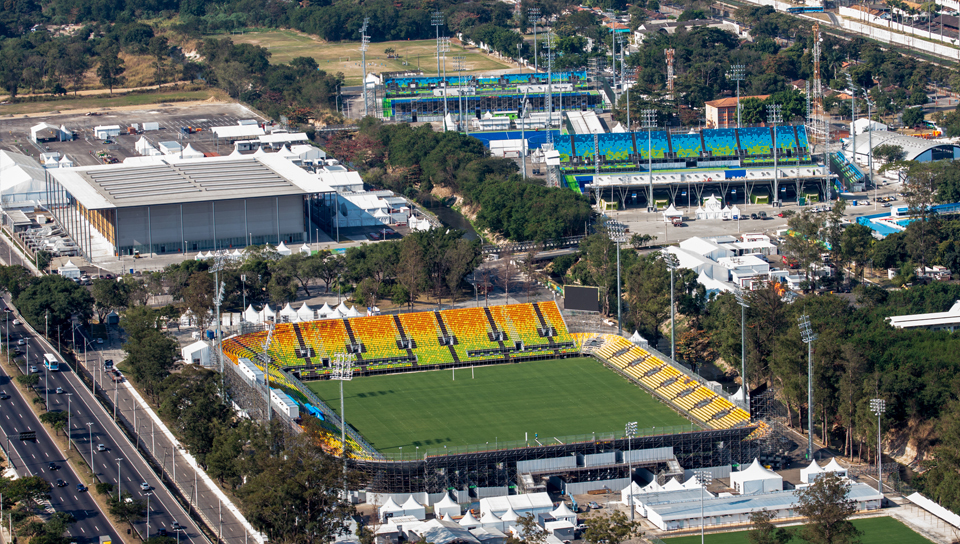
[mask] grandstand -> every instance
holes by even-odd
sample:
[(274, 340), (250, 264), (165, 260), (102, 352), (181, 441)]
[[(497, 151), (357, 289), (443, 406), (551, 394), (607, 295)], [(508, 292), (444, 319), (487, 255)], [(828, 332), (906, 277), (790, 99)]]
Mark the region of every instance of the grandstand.
[(701, 137), (701, 133), (692, 133), (690, 134), (675, 134), (671, 135), (671, 147), (676, 157), (681, 158), (698, 158), (701, 156), (703, 147)]
[[(517, 86), (545, 84), (548, 78), (548, 74), (544, 72), (523, 73), (482, 76), (469, 75), (465, 76), (454, 75), (445, 77), (397, 75), (386, 73), (379, 75), (386, 90), (388, 96), (403, 96), (427, 92), (444, 85), (448, 87), (469, 87), (481, 90), (516, 90)], [(559, 71), (552, 73), (552, 84), (571, 84), (578, 88), (587, 85), (587, 71)]]
[(857, 165), (847, 159), (843, 153), (839, 151), (830, 155), (830, 171), (837, 175), (838, 181), (843, 191), (858, 191), (863, 190), (867, 181), (867, 178)]

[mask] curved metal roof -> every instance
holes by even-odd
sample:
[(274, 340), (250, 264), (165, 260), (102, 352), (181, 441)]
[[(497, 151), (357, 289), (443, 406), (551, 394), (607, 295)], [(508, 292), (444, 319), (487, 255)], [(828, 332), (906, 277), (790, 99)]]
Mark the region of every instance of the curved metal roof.
[[(879, 146), (887, 144), (900, 146), (905, 152), (904, 160), (914, 160), (920, 155), (929, 150), (940, 147), (959, 147), (954, 144), (908, 136), (888, 131), (872, 131), (872, 145), (874, 149)], [(870, 152), (871, 136), (869, 132), (857, 134), (857, 155), (866, 155)]]

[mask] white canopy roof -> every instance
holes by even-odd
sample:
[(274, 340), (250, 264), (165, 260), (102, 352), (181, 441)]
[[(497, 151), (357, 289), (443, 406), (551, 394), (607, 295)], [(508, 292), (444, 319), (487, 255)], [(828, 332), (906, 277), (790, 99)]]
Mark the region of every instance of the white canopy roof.
[(252, 305), (249, 305), (247, 309), (244, 312), (244, 320), (248, 322), (256, 323), (260, 323), (260, 314), (254, 309)]
[(279, 311), (280, 316), (289, 318), (292, 321), (296, 321), (298, 316), (297, 311), (292, 308), (289, 301), (280, 312)]
[(333, 309), (326, 303), (324, 303), (322, 307), (318, 310), (317, 311), (319, 315), (324, 316), (329, 316), (333, 311)]
[(274, 317), (276, 316), (276, 312), (271, 308), (269, 304), (268, 304), (264, 306), (265, 307), (261, 310), (261, 314), (267, 317)]
[(411, 509), (417, 509), (423, 506), (415, 499), (413, 495), (412, 495), (404, 502), (403, 507), (404, 510)]
[(363, 315), (358, 311), (357, 311), (355, 306), (352, 306), (346, 314), (346, 317), (359, 317)]
[(191, 146), (193, 145), (189, 143), (186, 147), (182, 149), (181, 154), (183, 158), (200, 158), (205, 157), (203, 153), (198, 151)]
[(43, 166), (30, 156), (3, 150), (0, 153), (0, 189), (4, 195), (27, 195), (36, 194), (38, 199), (41, 193), (45, 193), (45, 176)]
[(230, 254), (230, 258), (238, 260), (244, 258), (244, 253), (239, 249), (235, 249), (233, 253)]
[(662, 486), (662, 490), (670, 491), (684, 489), (683, 484), (675, 477)]
[(451, 517), (449, 513), (444, 513), (441, 519), (443, 521), (452, 522), (454, 521), (452, 517)]
[(66, 270), (79, 270), (79, 266), (78, 268), (73, 262), (72, 264), (72, 260), (68, 259), (68, 261), (63, 265), (59, 267), (60, 272), (61, 271)]
[(292, 254), (292, 251), (281, 241), (279, 245), (276, 248), (276, 252), (281, 255), (287, 256)]
[(346, 305), (342, 301), (335, 310), (340, 313), (342, 315), (347, 315), (349, 311), (349, 310)]
[(480, 525), (480, 522), (474, 517), (470, 511), (469, 511), (459, 520), (459, 524), (464, 527), (476, 527)]
[(304, 253), (309, 256), (312, 252), (311, 248), (305, 243), (300, 247), (299, 252)]
[(674, 217), (682, 217), (682, 212), (678, 211), (672, 203), (671, 203), (669, 207), (662, 213), (665, 218)]
[(804, 483), (813, 483), (815, 480), (818, 474), (822, 474), (826, 472), (819, 466), (814, 459), (806, 468), (801, 469), (800, 473), (801, 477), (801, 481)]
[(516, 512), (511, 506), (503, 515), (500, 520), (504, 522), (513, 522), (518, 520), (519, 516)]
[(263, 149), (262, 147), (258, 147), (258, 148), (254, 153), (253, 155), (255, 156), (259, 156), (266, 155), (266, 153)]
[(640, 335), (638, 331), (636, 330), (630, 338), (630, 342), (636, 345), (647, 345), (648, 341)]
[(394, 512), (403, 510), (403, 508), (394, 501), (392, 497), (388, 497), (387, 502), (379, 508), (380, 513), (389, 512)]
[(831, 458), (830, 462), (826, 466), (822, 467), (824, 472), (841, 472), (846, 475), (847, 469), (843, 467), (837, 462), (836, 458)]
[[(575, 518), (576, 514), (565, 503), (561, 501), (558, 507), (550, 513), (554, 518), (561, 519), (567, 517), (574, 516)], [(634, 487), (636, 484), (634, 481), (633, 483)], [(639, 486), (636, 487), (639, 489)]]
[(312, 310), (306, 302), (297, 310), (297, 314), (300, 320), (303, 321), (313, 320), (315, 317), (315, 313), (313, 309)]
[(481, 517), (480, 522), (487, 525), (487, 523), (496, 524), (501, 523), (501, 519), (495, 514), (491, 511), (488, 511)]
[(642, 488), (642, 491), (646, 493), (652, 492), (656, 492), (662, 490), (663, 488), (655, 478), (648, 484)]
[(235, 144), (233, 152), (228, 156), (233, 157), (243, 156), (242, 155), (242, 154), (239, 150), (239, 146)]
[(459, 504), (450, 497), (449, 494), (445, 493), (442, 499), (434, 504), (435, 509), (437, 507), (458, 506), (459, 508)]

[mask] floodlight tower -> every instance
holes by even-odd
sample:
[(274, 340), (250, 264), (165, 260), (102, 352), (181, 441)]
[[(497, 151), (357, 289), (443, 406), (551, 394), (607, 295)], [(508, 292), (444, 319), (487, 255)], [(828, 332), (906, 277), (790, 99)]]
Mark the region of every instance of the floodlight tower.
[(526, 164), (526, 155), (527, 149), (525, 137), (525, 126), (530, 116), (528, 109), (529, 109), (529, 103), (525, 92), (524, 94), (520, 118), (521, 134), (521, 161), (523, 178), (525, 181), (527, 177)]
[(704, 540), (704, 502), (703, 493), (706, 487), (708, 487), (712, 482), (713, 476), (711, 472), (703, 470), (695, 471), (695, 476), (701, 487), (701, 543), (703, 544)]
[(871, 116), (872, 112), (872, 109), (875, 105), (869, 96), (866, 90), (864, 88), (864, 95), (868, 110), (868, 122), (867, 126), (868, 134), (868, 162), (870, 177), (870, 182), (874, 185), (875, 191), (875, 196), (874, 201), (876, 210), (878, 206), (878, 201), (877, 196), (878, 192), (877, 188), (877, 184), (873, 178), (873, 157), (872, 134), (873, 129)]
[(363, 24), (360, 30), (361, 36), (361, 44), (360, 48), (362, 60), (363, 78), (362, 86), (364, 105), (364, 117), (368, 116), (368, 107), (367, 84), (366, 80), (367, 76), (365, 56), (369, 46), (369, 38), (371, 37), (366, 34), (369, 22), (369, 17), (365, 17)]
[[(456, 55), (454, 58), (456, 68), (458, 72), (458, 119), (460, 124), (465, 128), (467, 120), (464, 114), (464, 107), (465, 97), (463, 97), (463, 86), (462, 73), (464, 66), (465, 57), (462, 55)], [(467, 135), (469, 132), (467, 129), (466, 131)]]
[(620, 222), (614, 221), (608, 221), (607, 224), (608, 235), (612, 241), (616, 241), (617, 247), (617, 290), (618, 334), (622, 335), (621, 286), (620, 247), (625, 237), (626, 225)]
[(745, 80), (745, 66), (741, 64), (731, 65), (730, 70), (727, 74), (727, 77), (732, 81), (736, 81), (737, 113), (737, 128), (740, 128), (741, 121), (740, 100), (740, 82)]
[(555, 56), (555, 50), (557, 43), (556, 36), (551, 29), (548, 33), (545, 42), (545, 47), (548, 51), (547, 55), (548, 67), (548, 79), (546, 87), (546, 106), (548, 114), (547, 141), (552, 143), (552, 80), (552, 62)]
[[(635, 510), (633, 498), (633, 489), (632, 454), (628, 458), (628, 467), (629, 480), (628, 487), (630, 498), (629, 505), (631, 513), (631, 521), (633, 521), (635, 517)], [(628, 454), (632, 453), (631, 442), (632, 444), (632, 439), (637, 433), (637, 421), (629, 422), (625, 425), (625, 434), (628, 439)]]
[(817, 339), (817, 335), (812, 329), (809, 316), (805, 314), (798, 318), (798, 322), (803, 342), (807, 344), (808, 350), (808, 459), (813, 460), (813, 399), (812, 390), (813, 382), (812, 378), (813, 372), (813, 342)]
[(773, 141), (774, 175), (773, 179), (774, 201), (779, 198), (777, 161), (779, 152), (777, 146), (777, 132), (776, 128), (778, 124), (782, 123), (782, 106), (779, 104), (772, 104), (767, 106), (767, 118), (768, 122), (773, 128)]
[(742, 389), (742, 394), (741, 399), (745, 407), (747, 407), (747, 376), (745, 366), (746, 355), (745, 348), (745, 310), (750, 307), (745, 294), (740, 288), (733, 292), (737, 302), (741, 308), (741, 367)]
[(534, 31), (534, 50), (535, 70), (535, 74), (538, 74), (539, 70), (538, 68), (537, 45), (537, 23), (540, 17), (541, 13), (541, 9), (537, 7), (533, 7), (528, 9), (528, 17), (533, 21)]
[(443, 69), (441, 79), (442, 85), (444, 112), (444, 118), (443, 123), (444, 127), (444, 131), (446, 131), (446, 122), (448, 114), (448, 108), (447, 99), (448, 89), (446, 77), (445, 66), (446, 55), (450, 50), (450, 37), (441, 37), (440, 42), (440, 50), (443, 55)]
[(667, 267), (670, 272), (670, 278), (671, 288), (670, 292), (671, 298), (671, 359), (676, 362), (675, 345), (675, 304), (674, 299), (675, 279), (674, 281), (675, 272), (679, 267), (679, 259), (672, 253), (663, 252), (662, 255)]
[(648, 135), (648, 212), (654, 206), (653, 199), (653, 186), (652, 163), (652, 130), (656, 125), (656, 110), (652, 109), (646, 109), (641, 111), (642, 117), (642, 128), (647, 129)]
[(343, 465), (343, 492), (345, 501), (348, 493), (346, 476), (347, 472), (347, 444), (345, 438), (345, 429), (346, 425), (344, 409), (344, 405), (343, 382), (352, 380), (354, 369), (353, 364), (355, 356), (351, 354), (339, 353), (335, 353), (334, 357), (332, 370), (330, 376), (330, 380), (335, 380), (340, 382), (340, 390), (341, 410), (340, 414), (341, 422), (341, 438)]
[(437, 57), (437, 69), (438, 79), (440, 76), (440, 38), (439, 29), (443, 24), (443, 16), (442, 11), (436, 10), (431, 13), (431, 25), (435, 27), (436, 31), (437, 51), (436, 53)]
[(881, 496), (881, 507), (882, 505), (883, 497), (882, 478), (882, 456), (881, 423), (882, 416), (885, 411), (885, 399), (871, 399), (870, 404), (872, 412), (877, 415), (878, 421), (878, 449), (877, 453), (878, 483), (878, 492)]

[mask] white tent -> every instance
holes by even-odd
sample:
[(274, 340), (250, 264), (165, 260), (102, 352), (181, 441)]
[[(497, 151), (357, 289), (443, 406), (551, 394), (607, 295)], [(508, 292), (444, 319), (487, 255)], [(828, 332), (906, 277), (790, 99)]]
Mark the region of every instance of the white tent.
[(193, 145), (189, 143), (186, 147), (181, 150), (181, 158), (203, 158), (204, 154), (198, 151), (191, 146)]
[(560, 502), (559, 506), (550, 513), (555, 519), (560, 520), (565, 520), (569, 521), (575, 525), (577, 520), (577, 514), (570, 509), (564, 502)]
[(647, 340), (641, 336), (637, 330), (633, 334), (629, 339), (631, 343), (638, 346), (645, 347), (649, 345)]
[(339, 307), (337, 308), (332, 310), (330, 314), (327, 315), (327, 319), (340, 319), (345, 317), (345, 314), (340, 311)]
[(58, 268), (58, 272), (61, 276), (72, 279), (79, 279), (81, 275), (80, 268), (75, 265), (72, 261), (68, 259), (66, 263)]
[(644, 493), (657, 492), (662, 490), (663, 488), (656, 479), (655, 479), (641, 489)]
[(438, 516), (446, 516), (453, 515), (458, 516), (462, 513), (459, 504), (455, 501), (447, 494), (445, 493), (443, 498), (441, 500), (434, 504), (434, 513)]
[(397, 515), (402, 515), (404, 509), (394, 501), (391, 496), (384, 505), (379, 508), (379, 516), (381, 521), (384, 521), (390, 517)]
[(206, 342), (198, 341), (181, 349), (181, 354), (184, 361), (189, 364), (197, 364), (201, 366), (210, 366), (210, 347)]
[(505, 528), (509, 527), (515, 524), (520, 517), (512, 507), (509, 507), (507, 511), (500, 517), (502, 523)]
[(402, 506), (403, 510), (403, 515), (416, 517), (419, 520), (423, 520), (426, 518), (425, 507), (421, 505), (412, 494)]
[(741, 215), (741, 211), (735, 204), (730, 210), (732, 220), (733, 219), (739, 219)]
[(724, 219), (728, 219), (732, 217), (732, 213), (730, 207), (726, 205), (724, 205), (720, 212), (721, 218)]
[(357, 311), (355, 305), (348, 310), (349, 311), (345, 314), (347, 318), (348, 317), (360, 317), (363, 315), (358, 311)]
[(824, 472), (830, 472), (835, 473), (838, 477), (847, 477), (848, 475), (847, 469), (842, 467), (836, 460), (836, 458), (832, 458), (830, 461), (823, 469)]
[(272, 310), (268, 303), (260, 312), (260, 322), (274, 321), (276, 317), (276, 313)]
[(469, 510), (459, 521), (459, 525), (465, 528), (470, 529), (478, 528), (482, 525), (480, 523)]
[(58, 168), (69, 168), (74, 166), (74, 161), (70, 159), (65, 154), (58, 162)]
[(242, 156), (242, 154), (239, 149), (239, 146), (235, 144), (234, 149), (229, 156), (230, 157), (238, 157)]
[(698, 481), (696, 476), (692, 476), (692, 477), (682, 484), (684, 489), (698, 489), (704, 486)]
[(743, 495), (760, 493), (766, 493), (783, 490), (783, 478), (774, 472), (762, 466), (756, 458), (753, 463), (745, 469), (736, 472), (732, 472), (730, 476), (731, 486), (738, 492)]
[(640, 485), (635, 482), (631, 482), (631, 484), (621, 490), (621, 502), (625, 504), (629, 504), (629, 498), (631, 494), (635, 495), (640, 494), (644, 492)]
[(244, 321), (252, 323), (260, 323), (260, 313), (255, 310), (252, 305), (249, 305), (247, 309), (244, 311), (243, 318)]
[(283, 256), (288, 256), (292, 254), (292, 252), (281, 240), (281, 243), (277, 246), (276, 251), (279, 254)]
[(326, 303), (317, 311), (317, 313), (319, 318), (322, 319), (329, 317), (333, 313), (333, 309)]
[(229, 255), (229, 256), (232, 260), (241, 261), (244, 259), (244, 252), (239, 249), (235, 249), (234, 252)]
[(261, 156), (266, 155), (266, 153), (263, 149), (262, 147), (258, 147), (258, 148), (253, 154), (253, 156)]
[(335, 310), (341, 314), (341, 316), (346, 316), (349, 312), (349, 310), (343, 302), (341, 302)]
[(714, 195), (711, 195), (704, 199), (702, 207), (698, 207), (696, 211), (696, 219), (722, 219), (722, 203), (719, 198)]
[(304, 303), (297, 311), (297, 314), (300, 321), (311, 321), (315, 319), (315, 314), (314, 310), (310, 308), (308, 304)]
[(311, 255), (312, 251), (310, 247), (305, 243), (300, 247), (299, 252), (307, 255)]
[(801, 482), (806, 483), (813, 483), (818, 477), (826, 472), (824, 469), (819, 466), (814, 459), (810, 464), (810, 465), (800, 471)]
[(289, 301), (279, 313), (280, 321), (283, 322), (294, 322), (298, 321), (298, 315), (297, 311), (292, 308)]
[(682, 483), (675, 477), (662, 486), (662, 490), (667, 491), (671, 491), (685, 489)]
[(677, 210), (673, 204), (671, 203), (667, 209), (662, 212), (664, 222), (672, 222), (674, 218), (683, 218), (683, 213)]
[(29, 156), (2, 150), (0, 154), (0, 189), (4, 200), (40, 200), (46, 203), (45, 180), (45, 175), (43, 166), (33, 158)]
[(450, 522), (454, 522), (453, 518), (447, 513), (446, 513), (441, 516), (441, 520), (443, 521)]
[(499, 530), (504, 530), (504, 526), (500, 518), (495, 514), (491, 511), (487, 511), (481, 518), (480, 521), (481, 525), (485, 528), (495, 528)]

